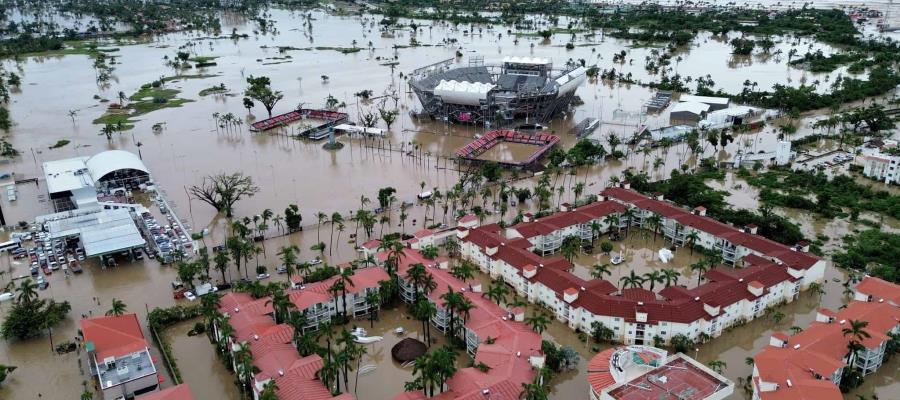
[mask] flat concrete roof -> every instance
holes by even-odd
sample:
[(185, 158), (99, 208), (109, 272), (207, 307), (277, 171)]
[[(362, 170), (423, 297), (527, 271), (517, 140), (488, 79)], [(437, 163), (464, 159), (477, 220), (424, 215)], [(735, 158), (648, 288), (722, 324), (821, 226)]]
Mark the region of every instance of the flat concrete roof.
[(93, 209), (72, 211), (54, 214), (37, 219), (45, 221), (46, 227), (52, 239), (79, 236), (87, 257), (98, 256), (143, 246), (146, 242), (141, 235), (128, 209), (108, 209), (95, 208)]
[(79, 189), (93, 185), (93, 181), (90, 176), (85, 161), (86, 157), (78, 157), (74, 158), (53, 161), (43, 162), (43, 168), (48, 189), (51, 194)]

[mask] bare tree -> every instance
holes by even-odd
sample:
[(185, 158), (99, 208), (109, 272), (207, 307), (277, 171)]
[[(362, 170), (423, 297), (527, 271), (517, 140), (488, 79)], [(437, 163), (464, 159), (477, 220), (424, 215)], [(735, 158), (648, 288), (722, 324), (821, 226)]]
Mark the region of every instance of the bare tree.
[(189, 189), (190, 194), (195, 198), (214, 207), (219, 213), (224, 212), (227, 218), (233, 217), (233, 205), (245, 197), (251, 197), (259, 191), (259, 187), (255, 186), (250, 176), (246, 176), (240, 172), (236, 172), (231, 174), (222, 173), (205, 177), (200, 185), (191, 186)]

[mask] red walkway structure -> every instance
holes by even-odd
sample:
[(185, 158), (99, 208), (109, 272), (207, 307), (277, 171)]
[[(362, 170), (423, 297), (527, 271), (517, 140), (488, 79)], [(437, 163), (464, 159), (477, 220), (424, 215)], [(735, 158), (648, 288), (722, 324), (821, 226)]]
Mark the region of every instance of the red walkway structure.
[(500, 164), (513, 167), (520, 167), (530, 165), (537, 161), (560, 141), (558, 136), (547, 134), (527, 134), (518, 132), (514, 130), (493, 130), (476, 140), (457, 150), (456, 155), (462, 159), (474, 162), (480, 162), (485, 161), (477, 158), (483, 153), (502, 142), (510, 142), (538, 146), (537, 150), (524, 160), (510, 162), (506, 161), (498, 161)]
[(251, 126), (251, 131), (256, 132), (260, 132), (268, 130), (291, 123), (305, 119), (323, 120), (327, 122), (309, 128), (299, 133), (299, 136), (313, 135), (326, 129), (344, 122), (348, 119), (348, 114), (334, 111), (315, 109), (300, 109), (255, 122)]

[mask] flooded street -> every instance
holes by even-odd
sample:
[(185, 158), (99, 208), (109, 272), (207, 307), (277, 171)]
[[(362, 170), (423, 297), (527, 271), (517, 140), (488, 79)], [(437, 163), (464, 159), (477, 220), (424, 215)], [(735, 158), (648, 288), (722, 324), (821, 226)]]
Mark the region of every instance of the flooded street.
[[(643, 82), (659, 79), (646, 71), (642, 62), (657, 49), (602, 35), (577, 35), (575, 49), (566, 49), (567, 34), (548, 40), (517, 34), (511, 26), (477, 26), (471, 31), (440, 21), (418, 21), (419, 33), (400, 28), (389, 38), (379, 32), (378, 16), (339, 16), (311, 10), (310, 27), (302, 27), (306, 13), (273, 9), (270, 16), (280, 32), (258, 35), (255, 23), (233, 15), (222, 16), (222, 31), (250, 35), (247, 39), (214, 38), (195, 33), (169, 33), (139, 44), (103, 43), (119, 49), (111, 84), (98, 88), (92, 59), (86, 55), (38, 56), (2, 61), (6, 69), (22, 76), (21, 92), (12, 93), (9, 107), (14, 123), (8, 139), (23, 155), (0, 166), (17, 180), (37, 178), (38, 182), (17, 184), (19, 201), (0, 200), (9, 225), (52, 211), (41, 166), (43, 162), (119, 149), (138, 153), (179, 217), (196, 231), (210, 229), (203, 243), (210, 247), (223, 243), (228, 222), (203, 202), (189, 199), (188, 188), (211, 174), (240, 171), (252, 177), (260, 192), (236, 204), (235, 216), (254, 216), (269, 208), (279, 215), (290, 203), (300, 206), (305, 230), (286, 236), (279, 227), (270, 227), (261, 253), (248, 264), (277, 267), (279, 246), (298, 245), (301, 261), (320, 256), (332, 264), (357, 259), (355, 245), (369, 239), (348, 217), (365, 195), (376, 208), (379, 188), (395, 187), (397, 202), (414, 202), (421, 188), (447, 191), (462, 175), (451, 158), (456, 150), (486, 131), (485, 127), (448, 124), (412, 115), (422, 108), (404, 78), (413, 69), (450, 57), (458, 65), (466, 65), (471, 55), (483, 55), (488, 63), (509, 56), (547, 57), (558, 66), (582, 59), (603, 69), (614, 68)], [(170, 283), (178, 278), (175, 269), (149, 259), (103, 270), (96, 262), (85, 262), (85, 273), (68, 277), (58, 272), (48, 277), (51, 286), (39, 296), (72, 303), (71, 315), (52, 331), (53, 344), (75, 338), (78, 318), (105, 314), (113, 298), (122, 300), (145, 326), (148, 309), (175, 306)], [(299, 106), (321, 108), (332, 95), (354, 121), (382, 106), (400, 110), (385, 139), (339, 136), (345, 148), (328, 152), (321, 143), (295, 139), (285, 135), (297, 126), (270, 133), (249, 133), (248, 124), (268, 116), (259, 104), (248, 114), (241, 101), (250, 76), (267, 76), (284, 97), (272, 112), (279, 115)], [(691, 45), (679, 50), (676, 70), (683, 75), (712, 76), (718, 89), (738, 93), (748, 78), (762, 88), (832, 80), (837, 74), (850, 74), (842, 67), (829, 74), (817, 74), (786, 65), (786, 60), (768, 56), (733, 57), (727, 39), (702, 32)], [(610, 135), (629, 139), (642, 124), (652, 129), (669, 125), (669, 114), (643, 114), (642, 107), (656, 92), (648, 87), (593, 79), (576, 90), (583, 104), (549, 123), (549, 131), (561, 136), (563, 149), (578, 141), (571, 129), (584, 118), (599, 118), (601, 125), (590, 137), (607, 146)], [(0, 341), (0, 363), (19, 367), (0, 387), (0, 399), (73, 399), (88, 379), (76, 353), (55, 355), (48, 336), (29, 341)], [(808, 325), (819, 306), (838, 308), (843, 302), (841, 272), (831, 267), (822, 299), (809, 294), (779, 310), (787, 316), (779, 323), (758, 319), (700, 347), (698, 359), (727, 361), (726, 376), (735, 381), (751, 373), (743, 359), (764, 347), (772, 330)], [(693, 154), (683, 142), (643, 154), (622, 144), (623, 159), (579, 168), (574, 180), (586, 182), (585, 194), (595, 194), (628, 168), (646, 171), (654, 180), (666, 177), (671, 170), (709, 155), (726, 160), (739, 149), (754, 151), (772, 147), (778, 140), (778, 129), (769, 125), (758, 132), (741, 134), (722, 151), (703, 141), (703, 154)], [(403, 306), (382, 312), (373, 327), (365, 319), (352, 322), (385, 339), (368, 346), (360, 367), (375, 366), (350, 384), (359, 400), (385, 400), (402, 391), (413, 370), (391, 361), (390, 348), (404, 337), (422, 337), (421, 323), (409, 316)], [(194, 321), (178, 324), (166, 330), (184, 378), (199, 399), (238, 399), (237, 387), (205, 336), (186, 336)], [(137, 117), (131, 129), (106, 138), (92, 121), (103, 116), (120, 91), (128, 95), (163, 76), (172, 78), (163, 85), (191, 101), (178, 108), (165, 108)], [(682, 273), (681, 284), (695, 286), (698, 278), (688, 268), (700, 255), (680, 247), (669, 265), (660, 262), (655, 252), (666, 245), (664, 238), (636, 230), (612, 250), (626, 259), (608, 279), (615, 283), (631, 271), (641, 274), (668, 267)], [(554, 377), (552, 399), (587, 399), (586, 365), (596, 349), (609, 347), (581, 341), (576, 333), (555, 320), (543, 335), (559, 344), (571, 346), (583, 357), (577, 369)], [(805, 236), (827, 235), (826, 251), (837, 249), (839, 237), (863, 226), (842, 220), (820, 221), (805, 213), (778, 210), (800, 225)], [(423, 228), (425, 218), (443, 221), (442, 209), (426, 211), (421, 205), (411, 208), (404, 222), (394, 210), (384, 225), (376, 224), (372, 238), (391, 232), (411, 233)], [(727, 202), (737, 208), (756, 209), (759, 192), (729, 172), (724, 182), (709, 181), (709, 186), (729, 192)], [(876, 391), (883, 400), (900, 390), (894, 371), (900, 366), (896, 357), (858, 391), (861, 395)], [(216, 65), (178, 71), (163, 64), (179, 50), (215, 58)], [(505, 142), (480, 155), (484, 159), (507, 161), (535, 151), (534, 146)], [(26, 262), (0, 257), (0, 287), (29, 271)], [(610, 262), (610, 254), (578, 255), (574, 274), (589, 280), (592, 265)], [(342, 213), (347, 221), (344, 231), (317, 222), (316, 213)], [(813, 133), (811, 116), (802, 116), (793, 140)], [(833, 53), (834, 47), (797, 38), (799, 47)], [(364, 100), (354, 94), (371, 89), (374, 97), (396, 93), (396, 99)], [(212, 114), (234, 114), (241, 124), (223, 125)], [(227, 93), (199, 95), (204, 90), (222, 83)], [(613, 62), (612, 55), (624, 49), (632, 62)], [(229, 282), (246, 274), (232, 267), (225, 275)], [(513, 185), (532, 188), (536, 180), (528, 176)], [(775, 47), (787, 53), (793, 39), (784, 39)], [(900, 221), (882, 221), (891, 231), (900, 231)], [(521, 211), (535, 210), (535, 199), (519, 205)], [(319, 241), (329, 246), (321, 253), (309, 249)], [(55, 150), (49, 148), (63, 138), (71, 143)], [(469, 357), (460, 353), (458, 367), (469, 365)], [(332, 48), (361, 47), (347, 54)], [(0, 319), (11, 306), (0, 302)], [(750, 397), (736, 388), (734, 399)], [(212, 280), (223, 281), (218, 271), (211, 271)], [(393, 332), (398, 326), (407, 331), (402, 337)], [(561, 201), (575, 200), (568, 190)], [(273, 273), (272, 281), (287, 279)], [(437, 333), (439, 347), (445, 338)]]
[(173, 325), (166, 329), (164, 334), (172, 347), (178, 367), (185, 382), (203, 382), (198, 385), (191, 385), (191, 390), (195, 397), (202, 399), (238, 399), (240, 395), (238, 387), (235, 383), (235, 377), (227, 368), (216, 353), (215, 345), (211, 343), (206, 335), (188, 336), (188, 332), (193, 328), (194, 324), (203, 321), (199, 319), (184, 321)]

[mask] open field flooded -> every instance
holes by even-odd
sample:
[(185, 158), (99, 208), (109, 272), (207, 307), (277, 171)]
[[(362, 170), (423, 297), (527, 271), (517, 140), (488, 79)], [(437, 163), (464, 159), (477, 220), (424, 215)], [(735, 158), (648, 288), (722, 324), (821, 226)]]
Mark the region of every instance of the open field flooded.
[[(411, 114), (422, 109), (403, 77), (414, 68), (452, 57), (457, 65), (466, 65), (472, 55), (483, 55), (488, 62), (508, 56), (547, 57), (559, 66), (571, 59), (631, 73), (637, 81), (656, 80), (641, 66), (655, 49), (602, 35), (577, 35), (572, 51), (565, 48), (568, 35), (557, 35), (549, 40), (515, 34), (512, 27), (480, 26), (470, 31), (441, 21), (417, 21), (421, 30), (399, 29), (389, 37), (379, 34), (378, 16), (348, 17), (313, 11), (309, 14), (275, 9), (270, 11), (279, 33), (258, 35), (254, 22), (232, 15), (222, 16), (223, 31), (249, 34), (247, 39), (214, 38), (192, 33), (168, 33), (137, 44), (103, 44), (118, 48), (116, 69), (108, 86), (98, 86), (90, 57), (82, 55), (38, 56), (2, 61), (6, 69), (22, 75), (21, 92), (13, 93), (9, 107), (15, 124), (8, 139), (23, 155), (0, 166), (0, 171), (14, 173), (16, 180), (38, 178), (38, 183), (18, 184), (19, 201), (0, 200), (10, 225), (51, 211), (41, 163), (115, 148), (139, 153), (180, 218), (198, 232), (208, 227), (207, 246), (222, 244), (227, 222), (210, 207), (188, 197), (187, 188), (213, 173), (243, 171), (260, 187), (259, 194), (237, 203), (236, 216), (255, 215), (268, 208), (280, 214), (288, 204), (298, 204), (303, 214), (304, 231), (286, 236), (275, 226), (250, 265), (276, 266), (278, 247), (293, 243), (301, 249), (300, 260), (321, 256), (332, 264), (356, 259), (355, 245), (369, 238), (349, 221), (344, 231), (316, 223), (315, 212), (348, 214), (359, 207), (361, 195), (375, 200), (379, 188), (396, 187), (398, 201), (414, 202), (421, 184), (444, 191), (459, 180), (458, 166), (447, 158), (486, 129), (480, 126), (450, 125)], [(49, 277), (50, 287), (39, 296), (72, 302), (71, 315), (53, 330), (53, 343), (74, 338), (80, 316), (102, 315), (114, 298), (122, 300), (143, 322), (149, 309), (174, 305), (170, 283), (178, 278), (174, 268), (148, 260), (106, 269), (88, 261), (83, 274), (67, 277), (58, 272)], [(274, 107), (276, 115), (302, 106), (320, 109), (331, 95), (343, 104), (352, 121), (386, 103), (401, 112), (384, 139), (337, 138), (345, 147), (335, 151), (324, 150), (321, 143), (288, 138), (295, 126), (271, 133), (249, 133), (248, 124), (268, 116), (260, 105), (248, 113), (241, 101), (249, 76), (267, 76), (285, 98)], [(821, 89), (840, 72), (817, 74), (786, 65), (786, 60), (765, 56), (735, 57), (725, 38), (702, 33), (680, 52), (676, 70), (683, 75), (711, 76), (722, 90), (738, 93), (748, 79), (762, 88), (822, 81)], [(585, 117), (599, 118), (602, 126), (591, 136), (605, 145), (612, 134), (628, 139), (642, 124), (655, 129), (669, 124), (669, 114), (642, 114), (642, 106), (656, 91), (642, 86), (590, 80), (576, 91), (583, 104), (549, 124), (549, 131), (560, 136), (565, 149), (577, 141), (570, 130)], [(0, 363), (20, 367), (0, 386), (0, 399), (72, 399), (89, 377), (81, 370), (77, 353), (56, 356), (47, 337), (22, 342), (0, 341)], [(770, 125), (759, 132), (741, 134), (722, 150), (703, 142), (703, 154), (693, 154), (683, 143), (642, 153), (619, 144), (625, 158), (578, 169), (574, 180), (586, 182), (585, 194), (595, 194), (626, 169), (645, 170), (656, 180), (704, 155), (726, 160), (739, 149), (754, 151), (774, 147), (780, 132)], [(825, 295), (820, 299), (807, 294), (781, 311), (787, 316), (780, 324), (758, 319), (700, 347), (698, 357), (703, 361), (726, 360), (726, 376), (735, 381), (751, 371), (742, 361), (765, 345), (772, 330), (807, 325), (819, 305), (836, 308), (842, 304), (841, 286), (830, 278), (842, 278), (841, 272), (830, 267)], [(400, 308), (383, 312), (373, 327), (365, 320), (354, 321), (385, 340), (368, 346), (360, 366), (376, 366), (350, 385), (359, 399), (385, 399), (399, 393), (412, 371), (391, 361), (389, 348), (402, 338), (392, 331), (403, 326), (407, 336), (421, 337), (421, 324)], [(181, 323), (168, 330), (184, 378), (199, 399), (237, 399), (237, 388), (204, 336), (187, 337), (191, 323)], [(121, 91), (129, 95), (162, 76), (173, 77), (163, 85), (190, 101), (179, 108), (166, 108), (136, 117), (133, 128), (106, 138), (93, 120), (102, 116)], [(697, 284), (687, 266), (699, 259), (687, 249), (678, 249), (675, 260), (663, 265), (655, 255), (665, 240), (635, 231), (613, 251), (624, 255), (627, 262), (614, 268), (613, 282), (632, 271), (643, 274), (657, 268), (673, 268), (682, 273), (682, 284)], [(586, 365), (594, 351), (568, 328), (555, 321), (544, 335), (558, 343), (574, 347), (583, 358), (579, 368), (555, 377), (552, 399), (587, 398)], [(442, 210), (427, 210), (419, 205), (408, 210), (410, 217), (402, 222), (397, 211), (371, 235), (422, 229), (426, 218), (442, 221)], [(897, 391), (896, 358), (857, 391), (861, 394), (878, 393), (884, 400)], [(756, 209), (758, 202), (752, 188), (730, 175), (724, 183), (709, 183), (729, 192), (728, 202), (738, 208)], [(840, 221), (823, 223), (799, 212), (792, 217), (810, 237), (822, 233), (834, 239), (855, 228)], [(216, 66), (177, 71), (163, 64), (179, 50), (215, 58)], [(501, 161), (535, 151), (533, 146), (505, 143), (481, 155)], [(0, 258), (0, 285), (28, 272), (27, 264), (5, 257)], [(610, 262), (608, 254), (578, 256), (575, 274), (589, 279), (591, 265)], [(787, 51), (792, 45), (832, 53), (836, 49), (804, 39), (780, 38), (776, 48)], [(815, 133), (809, 122), (816, 117), (804, 114), (792, 139)], [(375, 97), (396, 93), (396, 99), (362, 100), (353, 94), (372, 89)], [(223, 124), (212, 115), (235, 114), (241, 124)], [(223, 83), (227, 92), (200, 96), (199, 92)], [(628, 62), (613, 63), (612, 54), (625, 49)], [(230, 281), (248, 273), (231, 268), (224, 277)], [(321, 254), (309, 248), (321, 241), (329, 245)], [(535, 179), (525, 178), (514, 185), (532, 188)], [(329, 48), (360, 47), (349, 55)], [(519, 205), (521, 211), (536, 209), (533, 200)], [(49, 148), (63, 138), (71, 143), (58, 149)], [(900, 230), (900, 222), (886, 221), (891, 230)], [(0, 318), (11, 306), (0, 302)], [(467, 366), (468, 358), (461, 354), (457, 363)], [(735, 399), (750, 397), (736, 389)], [(560, 200), (574, 200), (570, 190)]]

